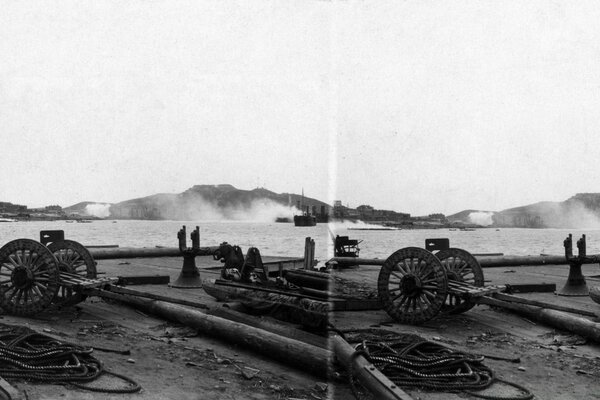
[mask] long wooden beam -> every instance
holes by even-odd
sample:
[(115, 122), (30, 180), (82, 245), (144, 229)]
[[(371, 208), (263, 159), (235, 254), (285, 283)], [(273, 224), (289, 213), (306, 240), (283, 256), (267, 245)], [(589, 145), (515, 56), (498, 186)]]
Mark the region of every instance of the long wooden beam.
[[(475, 257), (483, 268), (514, 266), (519, 266), (552, 265), (559, 265), (568, 264), (564, 256), (552, 255), (546, 256), (475, 256)], [(381, 259), (377, 258), (373, 259), (365, 258), (341, 257), (334, 257), (329, 260), (328, 263), (336, 262), (338, 266), (365, 265), (383, 265), (386, 259)]]
[(147, 300), (123, 295), (126, 299), (120, 300), (125, 304), (132, 306), (146, 313), (155, 315), (197, 329), (199, 333), (211, 336), (229, 342), (234, 343), (292, 366), (321, 377), (327, 377), (330, 362), (333, 356), (330, 351), (293, 339), (281, 336), (261, 329), (215, 316), (187, 307), (156, 300)]
[(485, 304), (504, 308), (525, 316), (532, 320), (552, 326), (556, 328), (572, 332), (592, 340), (600, 344), (600, 324), (585, 318), (573, 315), (566, 312), (536, 306), (504, 301), (497, 299), (486, 297)]
[(414, 400), (410, 395), (405, 392), (382, 373), (372, 364), (365, 359), (362, 355), (355, 355), (355, 349), (338, 335), (334, 335), (330, 339), (337, 360), (345, 367), (352, 370), (353, 374), (360, 380), (361, 384), (372, 392), (377, 400)]
[[(528, 299), (512, 295), (501, 293), (495, 293), (491, 295), (491, 297), (498, 300), (515, 303), (525, 304), (539, 307), (583, 315), (595, 318), (599, 317), (596, 313), (589, 311), (581, 309), (553, 304), (545, 302)], [(486, 304), (488, 297), (485, 296), (478, 299), (478, 303)], [(491, 305), (495, 305), (492, 301)]]
[[(173, 247), (138, 248), (93, 248), (87, 248), (95, 260), (96, 259), (109, 259), (132, 258), (177, 257), (182, 256), (179, 248)], [(218, 246), (213, 246), (209, 247), (201, 247), (198, 256), (207, 255), (212, 255), (218, 248)]]

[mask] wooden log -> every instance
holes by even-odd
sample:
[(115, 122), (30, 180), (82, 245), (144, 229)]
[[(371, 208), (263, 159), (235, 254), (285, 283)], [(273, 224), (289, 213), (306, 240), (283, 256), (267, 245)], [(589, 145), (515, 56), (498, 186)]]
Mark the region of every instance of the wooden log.
[[(168, 257), (177, 257), (182, 256), (179, 248), (171, 247), (158, 247), (154, 248), (90, 248), (88, 249), (94, 259), (109, 259), (132, 258), (145, 258)], [(212, 255), (219, 247), (217, 246), (213, 246), (209, 247), (201, 247), (198, 256)]]
[(168, 284), (170, 281), (170, 275), (137, 275), (135, 276), (119, 276), (118, 278), (117, 285), (136, 285), (159, 284)]
[(171, 297), (142, 292), (126, 288), (114, 286), (110, 286), (106, 289), (90, 288), (83, 289), (84, 294), (123, 301), (127, 301), (128, 296), (132, 296), (164, 301), (169, 303), (185, 305), (196, 308), (207, 309), (210, 307), (202, 303), (195, 302)]
[(7, 381), (0, 376), (0, 399), (15, 400), (25, 400), (29, 398), (25, 394), (20, 392), (17, 388), (13, 386)]
[(541, 293), (556, 292), (556, 283), (523, 283), (521, 284), (507, 284), (507, 293), (531, 293), (536, 292)]
[[(496, 299), (509, 302), (524, 304), (550, 309), (583, 315), (592, 317), (596, 318), (599, 316), (597, 314), (586, 310), (563, 306), (550, 303), (533, 300), (520, 297), (512, 295), (500, 293), (494, 293), (492, 296)], [(480, 302), (485, 304), (485, 297), (484, 300)]]
[(327, 290), (329, 286), (333, 284), (331, 275), (330, 274), (313, 271), (305, 270), (289, 270), (284, 272), (284, 276), (286, 280), (295, 285), (303, 287), (306, 286), (313, 289), (322, 290)]
[(330, 362), (333, 356), (330, 351), (254, 327), (215, 316), (206, 314), (197, 310), (187, 307), (156, 300), (148, 300), (130, 297), (124, 303), (147, 313), (197, 329), (199, 333), (208, 335), (227, 342), (233, 343), (293, 366), (320, 377), (327, 377)]
[(370, 363), (361, 355), (355, 356), (355, 352), (354, 348), (338, 335), (335, 335), (330, 338), (336, 359), (347, 369), (352, 369), (353, 373), (360, 381), (362, 385), (374, 394), (376, 399), (381, 400), (413, 400), (412, 397), (397, 386), (377, 369), (374, 365)]
[[(542, 256), (499, 256), (495, 257), (483, 256), (474, 256), (483, 268), (514, 266), (556, 265), (564, 265), (568, 264), (564, 256), (552, 255), (546, 255)], [(335, 262), (340, 267), (357, 265), (383, 265), (386, 259), (376, 259), (345, 257), (333, 257), (327, 262), (330, 263)]]
[(512, 256), (490, 257), (476, 257), (482, 268), (488, 268), (512, 266), (525, 266), (548, 265), (568, 265), (565, 256), (553, 255), (545, 255), (543, 256)]
[(542, 323), (583, 336), (600, 344), (600, 324), (592, 321), (586, 318), (580, 317), (561, 311), (518, 303), (514, 303), (486, 297), (485, 304), (504, 308), (513, 311), (530, 319)]
[(272, 322), (263, 318), (243, 313), (227, 307), (218, 307), (207, 312), (207, 314), (217, 316), (232, 321), (238, 322), (276, 334), (293, 339), (322, 348), (328, 349), (328, 339), (293, 327), (278, 320), (271, 320), (277, 322)]
[(226, 283), (217, 283), (206, 279), (203, 283), (203, 289), (210, 295), (221, 301), (237, 300), (255, 312), (273, 315), (280, 319), (319, 329), (325, 328), (328, 321), (328, 313), (331, 309), (330, 303), (319, 298), (315, 299), (296, 293), (289, 293), (264, 287), (249, 287), (249, 285)]

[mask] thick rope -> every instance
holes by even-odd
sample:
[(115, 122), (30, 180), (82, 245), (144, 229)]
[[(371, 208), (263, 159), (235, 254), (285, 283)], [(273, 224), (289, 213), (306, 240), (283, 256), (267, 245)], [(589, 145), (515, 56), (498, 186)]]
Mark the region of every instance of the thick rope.
[[(70, 385), (87, 390), (109, 393), (132, 393), (140, 390), (141, 386), (131, 379), (105, 370), (101, 362), (92, 355), (93, 349), (59, 341), (49, 336), (37, 333), (30, 329), (23, 327), (17, 327), (1, 326), (0, 331), (0, 376), (8, 379), (23, 380), (40, 383)], [(93, 381), (104, 374), (112, 375), (119, 378), (126, 382), (127, 386), (120, 388), (101, 388), (82, 385), (81, 383)]]
[[(375, 366), (395, 384), (404, 388), (416, 388), (432, 391), (462, 392), (476, 397), (493, 400), (528, 400), (534, 397), (530, 391), (519, 385), (495, 377), (494, 373), (490, 368), (483, 364), (484, 356), (479, 356), (447, 348), (440, 344), (421, 339), (412, 335), (397, 335), (395, 340), (390, 340), (389, 335), (385, 342), (372, 340), (374, 335), (370, 334), (371, 340), (364, 340), (355, 347), (355, 356), (361, 355)], [(519, 395), (505, 397), (478, 393), (497, 382), (503, 383), (518, 389)], [(350, 385), (353, 393), (358, 398), (352, 369), (349, 369)]]

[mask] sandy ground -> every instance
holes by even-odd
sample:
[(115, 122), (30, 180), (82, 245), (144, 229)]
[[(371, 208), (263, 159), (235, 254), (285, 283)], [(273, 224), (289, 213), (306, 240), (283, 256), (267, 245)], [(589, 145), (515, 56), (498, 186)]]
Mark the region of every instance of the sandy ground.
[[(0, 323), (25, 326), (69, 342), (115, 350), (129, 350), (128, 355), (99, 351), (95, 352), (107, 370), (128, 376), (142, 385), (142, 392), (131, 394), (111, 394), (91, 392), (71, 387), (15, 382), (10, 382), (25, 394), (27, 399), (291, 399), (352, 399), (353, 395), (346, 380), (325, 379), (272, 360), (268, 357), (203, 334), (194, 330), (153, 317), (127, 307), (93, 297), (76, 306), (60, 310), (49, 309), (31, 319), (3, 315)], [(397, 324), (384, 311), (335, 312), (329, 320), (350, 337), (358, 331), (372, 329), (415, 334), (456, 349), (486, 355), (519, 358), (520, 364), (489, 359), (485, 361), (500, 378), (526, 387), (539, 399), (600, 399), (600, 346), (577, 336), (529, 321), (521, 317), (481, 305), (462, 315), (449, 317), (441, 316), (419, 327)], [(181, 258), (157, 258), (153, 259), (100, 260), (97, 268), (108, 276), (165, 273), (176, 279), (181, 269)], [(521, 281), (526, 277), (529, 282), (564, 282), (567, 274), (562, 267), (553, 269), (549, 266), (545, 273), (540, 270), (511, 268), (486, 271), (486, 279), (493, 283), (502, 283), (510, 280)], [(365, 298), (374, 290), (378, 267), (361, 267), (357, 269), (337, 271), (335, 275), (354, 283), (354, 290)], [(176, 290), (163, 285), (146, 285), (135, 288), (207, 303), (212, 307), (221, 307), (200, 290)], [(433, 393), (407, 388), (413, 398), (425, 400), (477, 398), (466, 394)], [(499, 382), (483, 393), (505, 396), (515, 394), (514, 390)], [(94, 386), (109, 388), (124, 387), (121, 380), (107, 377), (94, 382)], [(198, 261), (203, 277), (215, 276), (214, 264), (210, 260)], [(567, 300), (590, 310), (600, 311), (600, 306), (585, 298)], [(545, 294), (552, 301), (568, 301), (549, 294)], [(598, 271), (596, 265), (593, 270), (583, 271), (589, 277)]]
[[(143, 315), (131, 309), (106, 303), (98, 299), (89, 299), (83, 306), (55, 312), (49, 311), (39, 315), (34, 319), (25, 319), (5, 316), (1, 322), (5, 324), (24, 325), (43, 333), (71, 343), (119, 351), (127, 350), (131, 353), (127, 355), (95, 350), (95, 356), (103, 362), (106, 369), (131, 378), (142, 386), (141, 392), (132, 394), (112, 394), (89, 392), (80, 389), (53, 385), (30, 384), (25, 382), (12, 382), (14, 386), (25, 392), (28, 399), (261, 399), (325, 399), (332, 390), (322, 379), (275, 362), (263, 356), (218, 340), (201, 336), (193, 329)], [(127, 383), (119, 379), (107, 376), (91, 384), (98, 387), (113, 388), (127, 387)]]

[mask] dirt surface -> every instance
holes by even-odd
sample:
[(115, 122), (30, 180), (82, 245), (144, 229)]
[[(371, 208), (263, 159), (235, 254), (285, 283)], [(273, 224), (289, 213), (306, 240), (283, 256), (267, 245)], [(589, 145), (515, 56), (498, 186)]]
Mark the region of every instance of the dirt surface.
[[(327, 399), (333, 388), (325, 380), (272, 361), (268, 358), (238, 347), (199, 335), (196, 330), (150, 317), (130, 309), (91, 298), (81, 306), (60, 311), (47, 311), (31, 319), (4, 316), (1, 320), (3, 324), (25, 326), (63, 341), (96, 348), (94, 355), (103, 362), (106, 370), (127, 376), (141, 385), (142, 389), (138, 394), (114, 394), (90, 392), (77, 388), (57, 385), (35, 384), (11, 381), (14, 386), (26, 393), (27, 399), (242, 399)], [(105, 376), (89, 385), (96, 387), (110, 389), (130, 387), (126, 381), (109, 376)], [(99, 350), (100, 348), (115, 351), (129, 351), (130, 355)]]
[[(350, 340), (365, 330), (379, 330), (383, 339), (388, 332), (395, 332), (399, 335), (413, 334), (456, 350), (488, 356), (483, 363), (492, 369), (498, 378), (524, 387), (534, 395), (534, 399), (553, 400), (600, 399), (600, 346), (579, 336), (537, 323), (500, 309), (480, 305), (465, 313), (452, 316), (439, 316), (420, 326), (403, 325), (393, 321), (384, 311), (346, 312), (335, 313), (330, 320), (334, 326), (344, 332)], [(353, 287), (365, 298), (372, 297), (369, 289), (376, 286), (378, 267), (361, 267), (357, 269), (336, 271), (335, 284), (343, 283), (342, 287)], [(515, 282), (523, 283), (523, 276), (530, 282), (549, 282), (548, 276), (553, 275), (558, 283), (566, 281), (567, 270), (549, 266), (550, 273), (545, 272), (543, 268), (528, 268), (525, 274), (509, 274)], [(524, 296), (552, 303), (573, 306), (597, 312), (599, 306), (586, 297), (566, 298), (547, 293), (537, 293)], [(428, 400), (469, 398), (474, 399), (478, 398), (464, 393), (433, 393), (405, 387), (406, 391), (415, 399)], [(503, 397), (520, 396), (522, 392), (502, 382), (498, 382), (479, 394)], [(494, 271), (485, 270), (486, 276), (492, 284), (504, 283), (506, 274), (502, 268)], [(493, 359), (497, 357), (519, 359), (519, 363)], [(522, 276), (520, 282), (516, 279), (516, 275)]]
[[(30, 399), (267, 399), (341, 400), (354, 398), (342, 370), (338, 378), (326, 379), (272, 360), (268, 356), (203, 334), (192, 329), (157, 318), (113, 302), (91, 297), (79, 305), (61, 310), (49, 309), (31, 318), (0, 316), (0, 323), (27, 327), (65, 341), (97, 348), (94, 353), (103, 363), (106, 370), (127, 376), (140, 384), (142, 389), (139, 393), (119, 394), (86, 391), (78, 388), (18, 381), (9, 381)], [(535, 395), (534, 399), (600, 399), (600, 346), (581, 337), (557, 330), (500, 310), (481, 305), (463, 314), (452, 316), (440, 316), (418, 327), (395, 323), (383, 310), (330, 313), (330, 322), (351, 339), (366, 329), (375, 329), (383, 340), (390, 331), (399, 335), (410, 333), (457, 350), (490, 356), (519, 359), (519, 363), (486, 358), (484, 362), (502, 379), (525, 387)], [(100, 260), (97, 269), (107, 276), (169, 274), (172, 282), (179, 276), (182, 262), (180, 257), (146, 259)], [(375, 298), (378, 267), (360, 267), (334, 272), (335, 288), (347, 296), (369, 299)], [(543, 268), (518, 268), (486, 270), (486, 281), (495, 284), (509, 282), (564, 282), (568, 272), (562, 267), (547, 266)], [(204, 303), (210, 308), (223, 307), (200, 289), (190, 290), (173, 289), (165, 285), (143, 285), (134, 289)], [(548, 294), (523, 294), (532, 298), (579, 307), (596, 312), (599, 306), (585, 298), (566, 299)], [(464, 393), (426, 392), (416, 388), (405, 388), (414, 399), (429, 400), (478, 398)], [(198, 256), (197, 261), (203, 279), (218, 275), (218, 263)], [(484, 392), (489, 395), (506, 397), (519, 394), (514, 388), (498, 382)], [(120, 379), (106, 376), (92, 384), (101, 388), (122, 388), (128, 385)], [(587, 281), (594, 285), (596, 277)], [(129, 351), (128, 355), (113, 351)], [(99, 348), (114, 350), (108, 353)], [(362, 398), (370, 398), (364, 392)]]

